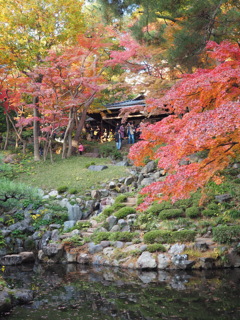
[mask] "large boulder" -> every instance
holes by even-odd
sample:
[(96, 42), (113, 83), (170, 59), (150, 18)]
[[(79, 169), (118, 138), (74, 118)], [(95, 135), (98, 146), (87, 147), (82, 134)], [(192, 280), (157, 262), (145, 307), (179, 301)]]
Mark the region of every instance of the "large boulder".
[(138, 258), (137, 263), (137, 268), (144, 269), (153, 269), (157, 267), (157, 264), (155, 259), (150, 252), (146, 251), (141, 254), (142, 255)]

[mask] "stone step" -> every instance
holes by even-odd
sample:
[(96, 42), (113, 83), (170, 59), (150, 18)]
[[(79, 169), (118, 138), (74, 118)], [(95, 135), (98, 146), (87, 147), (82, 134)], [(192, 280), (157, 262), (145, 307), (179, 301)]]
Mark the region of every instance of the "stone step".
[(126, 202), (123, 202), (124, 205), (129, 206), (136, 206), (137, 204), (137, 198), (133, 197), (128, 197)]

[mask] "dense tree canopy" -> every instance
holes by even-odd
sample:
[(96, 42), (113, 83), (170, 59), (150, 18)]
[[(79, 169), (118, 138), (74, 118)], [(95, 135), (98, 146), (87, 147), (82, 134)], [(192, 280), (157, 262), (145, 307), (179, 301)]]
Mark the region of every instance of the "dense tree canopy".
[(128, 27), (138, 40), (145, 41), (149, 44), (154, 44), (166, 50), (162, 57), (168, 60), (172, 66), (176, 66), (181, 67), (183, 71), (191, 71), (194, 66), (202, 67), (204, 62), (201, 58), (201, 53), (205, 46), (207, 41), (212, 40), (219, 42), (225, 39), (239, 39), (239, 32), (240, 6), (238, 1), (234, 0), (209, 0), (205, 1), (193, 0), (182, 0), (178, 1), (172, 0), (159, 1), (151, 0), (126, 0), (122, 1), (116, 0), (98, 0), (104, 5), (106, 20), (109, 21), (110, 13), (121, 21), (126, 19), (131, 13), (131, 19), (125, 27)]
[[(142, 140), (132, 147), (130, 153), (130, 158), (138, 165), (144, 164), (146, 157), (157, 160), (159, 168), (165, 169), (168, 174), (164, 182), (155, 182), (141, 191), (146, 196), (143, 208), (155, 200), (173, 200), (188, 198), (191, 192), (204, 187), (208, 181), (212, 179), (217, 183), (221, 183), (220, 171), (225, 168), (236, 155), (240, 153), (240, 83), (239, 79), (240, 69), (240, 49), (238, 45), (225, 41), (219, 45), (214, 42), (209, 42), (207, 46), (210, 57), (216, 61), (215, 67), (208, 69), (200, 69), (192, 74), (187, 74), (163, 97), (148, 105), (146, 110), (158, 109), (160, 113), (162, 108), (168, 107), (173, 114), (159, 122), (142, 128)], [(199, 162), (195, 156), (204, 151), (206, 156)]]

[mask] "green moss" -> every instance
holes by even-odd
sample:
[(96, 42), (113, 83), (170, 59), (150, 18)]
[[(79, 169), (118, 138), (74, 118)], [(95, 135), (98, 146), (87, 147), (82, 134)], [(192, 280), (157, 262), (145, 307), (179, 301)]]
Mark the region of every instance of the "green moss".
[(150, 252), (166, 252), (166, 250), (165, 246), (162, 246), (164, 245), (157, 243), (153, 243), (155, 244), (150, 244), (148, 245), (146, 250)]
[(164, 220), (165, 219), (170, 219), (178, 217), (181, 217), (183, 214), (183, 210), (181, 209), (165, 209), (167, 210), (162, 210), (159, 215), (159, 218)]
[(129, 207), (128, 206), (124, 207), (120, 209), (114, 214), (118, 219), (122, 219), (126, 217), (127, 215), (136, 213), (136, 211), (133, 207)]

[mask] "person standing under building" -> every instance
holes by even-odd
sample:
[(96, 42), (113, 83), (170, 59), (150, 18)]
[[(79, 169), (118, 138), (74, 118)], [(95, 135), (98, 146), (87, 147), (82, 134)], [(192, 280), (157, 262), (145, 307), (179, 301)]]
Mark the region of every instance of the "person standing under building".
[(133, 124), (133, 122), (129, 122), (127, 125), (127, 130), (128, 140), (128, 144), (132, 144), (135, 143), (135, 136), (134, 138), (135, 132), (135, 128)]
[(117, 151), (118, 150), (122, 149), (121, 148), (122, 137), (121, 136), (120, 130), (119, 128), (118, 132), (115, 133), (115, 139)]

